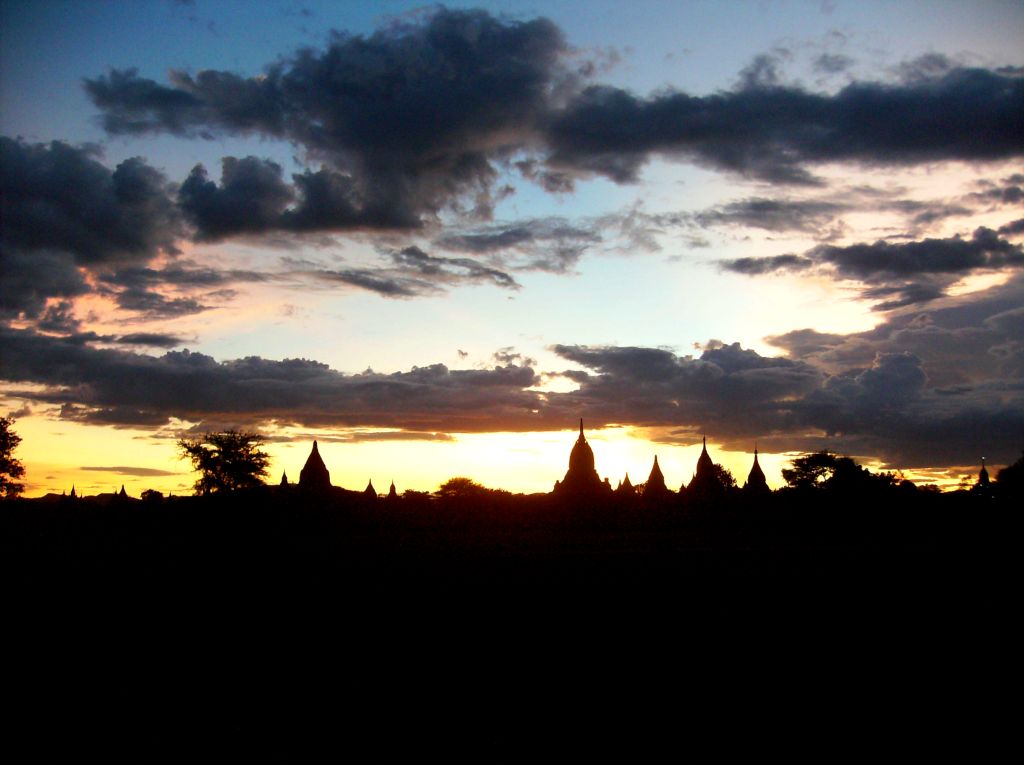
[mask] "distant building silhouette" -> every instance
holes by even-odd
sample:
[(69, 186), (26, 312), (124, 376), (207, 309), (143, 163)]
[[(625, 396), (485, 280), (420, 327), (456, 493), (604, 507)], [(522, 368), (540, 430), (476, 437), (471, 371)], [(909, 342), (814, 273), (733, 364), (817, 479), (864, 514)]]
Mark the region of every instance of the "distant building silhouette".
[(666, 486), (664, 477), (659, 465), (657, 456), (655, 455), (652, 469), (643, 490), (643, 496), (645, 500), (654, 500), (663, 498), (672, 492)]
[(725, 490), (719, 479), (716, 467), (707, 450), (706, 435), (703, 439), (702, 451), (698, 459), (695, 472), (691, 481), (686, 490), (687, 499), (698, 500), (704, 500), (716, 497)]
[(364, 496), (370, 499), (377, 499), (377, 494), (372, 484), (372, 480), (369, 480), (367, 486), (363, 492)]
[(319, 453), (317, 442), (314, 440), (311, 452), (300, 474), (299, 486), (304, 489), (315, 490), (327, 489), (331, 487), (330, 475)]
[(570, 454), (569, 467), (562, 481), (555, 484), (554, 493), (562, 495), (575, 495), (598, 494), (610, 491), (610, 485), (600, 479), (595, 469), (594, 454), (584, 435), (582, 418), (581, 418), (579, 436)]
[(990, 484), (990, 480), (988, 472), (985, 465), (985, 458), (982, 456), (981, 463), (981, 468), (979, 472), (978, 479), (976, 486), (980, 489), (987, 489)]
[(280, 483), (280, 486), (285, 487), (283, 486), (288, 486), (289, 484), (286, 471), (283, 471)]
[(392, 481), (388, 492), (387, 499), (392, 502), (398, 499), (398, 495), (394, 481)]
[(694, 479), (701, 480), (705, 480), (711, 477), (714, 472), (714, 464), (708, 453), (706, 446), (706, 436), (703, 436), (702, 451), (698, 459), (694, 476)]
[(764, 473), (759, 464), (757, 447), (755, 445), (754, 456), (754, 461), (743, 488), (744, 492), (751, 494), (763, 494), (770, 493), (770, 488), (767, 483)]
[(635, 495), (636, 491), (630, 480), (627, 472), (623, 481), (621, 481), (615, 490), (615, 494), (623, 496), (630, 496)]

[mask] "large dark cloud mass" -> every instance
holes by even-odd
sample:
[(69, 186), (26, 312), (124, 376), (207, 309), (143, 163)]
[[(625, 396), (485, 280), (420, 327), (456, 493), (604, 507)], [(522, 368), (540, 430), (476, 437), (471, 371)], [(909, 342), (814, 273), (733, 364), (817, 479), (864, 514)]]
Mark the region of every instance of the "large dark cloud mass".
[(653, 155), (680, 156), (714, 168), (783, 184), (808, 184), (817, 182), (805, 165), (829, 162), (854, 162), (867, 165), (920, 163), (941, 160), (998, 160), (1021, 155), (1024, 150), (1024, 79), (1019, 71), (949, 68), (940, 73), (899, 84), (855, 83), (830, 96), (755, 78), (744, 82), (739, 89), (703, 97), (670, 91), (643, 98), (617, 88), (592, 85), (554, 118), (548, 133), (552, 166), (597, 173), (619, 181), (634, 181), (641, 166)]
[[(330, 169), (296, 176), (294, 190), (282, 185), (279, 170), (250, 158), (225, 165), (221, 188), (213, 188), (199, 168), (183, 187), (183, 200), (204, 235), (215, 237), (274, 222), (289, 228), (411, 227), (467, 196), (484, 209), (489, 206), (488, 192), (497, 174), (494, 163), (526, 145), (557, 99), (558, 86), (564, 76), (558, 60), (568, 50), (560, 30), (544, 18), (525, 22), (499, 20), (482, 11), (441, 9), (431, 13), (425, 22), (395, 23), (367, 37), (337, 34), (323, 50), (304, 49), (253, 78), (222, 71), (172, 72), (170, 87), (140, 77), (133, 71), (117, 71), (85, 82), (88, 93), (103, 113), (106, 129), (113, 134), (163, 132), (186, 136), (253, 134), (290, 141)], [(241, 221), (234, 213), (245, 200), (256, 205), (254, 221)], [(302, 196), (300, 207), (284, 219), (277, 215), (290, 196)]]
[[(545, 18), (522, 22), (493, 17), (484, 11), (439, 9), (414, 21), (392, 24), (367, 37), (337, 34), (322, 50), (304, 49), (250, 78), (226, 71), (172, 72), (168, 86), (121, 69), (85, 82), (110, 134), (170, 133), (181, 136), (256, 135), (291, 142), (321, 169), (298, 174), (287, 185), (278, 166), (253, 158), (226, 160), (219, 187), (198, 167), (182, 188), (182, 202), (202, 236), (212, 238), (272, 228), (292, 230), (415, 228), (445, 208), (472, 209), (486, 218), (494, 206), (493, 187), (503, 167), (513, 167), (551, 193), (572, 190), (574, 176), (599, 174), (618, 182), (635, 181), (642, 166), (654, 156), (682, 159), (724, 171), (785, 184), (817, 184), (812, 166), (833, 161), (888, 166), (948, 160), (1002, 160), (1024, 154), (1024, 79), (1018, 69), (965, 68), (933, 55), (926, 66), (907, 66), (902, 82), (854, 82), (834, 94), (783, 84), (769, 57), (756, 58), (734, 89), (703, 96), (667, 90), (646, 97), (603, 84), (587, 84), (597, 67), (567, 68), (570, 50), (559, 29)], [(799, 215), (819, 217), (829, 210), (805, 209)], [(249, 204), (254, 214), (245, 220), (237, 214)]]
[(98, 160), (94, 152), (55, 141), (47, 145), (33, 145), (0, 136), (0, 316), (9, 317), (22, 313), (34, 317), (39, 315), (49, 297), (68, 298), (90, 291), (79, 269), (145, 262), (162, 251), (175, 252), (175, 242), (182, 232), (180, 216), (170, 196), (170, 187), (163, 175), (138, 158), (126, 160), (111, 171)]
[(978, 228), (970, 238), (955, 237), (898, 243), (886, 241), (846, 246), (820, 245), (801, 255), (785, 255), (761, 257), (747, 257), (722, 261), (720, 266), (726, 270), (749, 275), (760, 275), (774, 272), (801, 271), (813, 268), (836, 279), (853, 281), (863, 285), (862, 295), (868, 299), (883, 300), (875, 306), (879, 310), (889, 310), (936, 299), (944, 294), (947, 287), (962, 277), (977, 272), (1024, 268), (1024, 249), (986, 228)]
[(440, 364), (400, 373), (344, 375), (318, 362), (299, 359), (276, 361), (252, 357), (221, 363), (206, 355), (181, 350), (157, 357), (95, 347), (28, 331), (2, 329), (3, 377), (14, 383), (36, 382), (47, 386), (48, 391), (30, 397), (64, 406), (64, 416), (95, 423), (155, 426), (175, 417), (195, 421), (258, 423), (274, 420), (283, 424), (400, 427), (415, 431), (478, 431), (496, 428), (522, 429), (538, 399), (527, 389), (538, 381), (530, 367), (510, 365), (487, 370), (451, 370)]

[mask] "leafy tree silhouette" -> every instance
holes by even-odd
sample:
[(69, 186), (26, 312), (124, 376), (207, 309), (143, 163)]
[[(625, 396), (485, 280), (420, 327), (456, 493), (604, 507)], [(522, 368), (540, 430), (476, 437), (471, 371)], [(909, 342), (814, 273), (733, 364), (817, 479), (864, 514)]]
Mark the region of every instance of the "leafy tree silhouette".
[(713, 464), (714, 472), (714, 478), (721, 488), (725, 491), (730, 491), (737, 488), (737, 482), (731, 471), (718, 463)]
[(781, 471), (782, 477), (790, 487), (798, 489), (816, 488), (826, 483), (835, 473), (838, 456), (828, 451), (820, 451), (801, 456), (792, 460), (792, 467)]
[(22, 439), (11, 428), (13, 420), (7, 417), (0, 417), (0, 497), (13, 498), (20, 495), (24, 487), (17, 479), (24, 475), (24, 468), (21, 462), (12, 455)]
[(841, 456), (826, 450), (803, 455), (791, 461), (792, 467), (781, 471), (789, 487), (796, 489), (826, 489), (832, 491), (848, 493), (859, 493), (890, 489), (902, 482), (899, 477), (892, 473), (873, 473), (849, 457)]
[(440, 486), (436, 493), (438, 497), (446, 499), (473, 499), (481, 497), (489, 492), (484, 486), (469, 478), (465, 477), (452, 477)]
[(262, 436), (254, 433), (229, 430), (221, 432), (208, 433), (196, 440), (180, 439), (178, 445), (182, 458), (191, 460), (193, 467), (202, 474), (193, 486), (197, 494), (204, 494), (227, 492), (259, 486), (267, 473), (270, 458), (261, 448), (264, 442)]

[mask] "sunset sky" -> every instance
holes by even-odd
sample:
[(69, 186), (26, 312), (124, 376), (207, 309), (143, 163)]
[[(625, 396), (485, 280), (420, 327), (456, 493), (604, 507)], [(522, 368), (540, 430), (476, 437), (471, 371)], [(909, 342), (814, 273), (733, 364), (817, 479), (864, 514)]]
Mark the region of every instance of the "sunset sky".
[(267, 438), (272, 480), (297, 476), (315, 437), (336, 486), (431, 490), (455, 474), (514, 491), (547, 491), (562, 475), (582, 416), (602, 478), (645, 480), (656, 453), (670, 487), (690, 480), (704, 433), (710, 452), (744, 482), (756, 442), (770, 486), (796, 453), (827, 448), (918, 480), (952, 486), (986, 457), (991, 469), (1017, 459), (1024, 444), (1024, 2), (1002, 2), (482, 2), (427, 6), (414, 2), (72, 2), (6, 0), (0, 7), (0, 412), (15, 417), (28, 497), (66, 490), (188, 493), (195, 477), (176, 452), (176, 439), (230, 426), (259, 431)]

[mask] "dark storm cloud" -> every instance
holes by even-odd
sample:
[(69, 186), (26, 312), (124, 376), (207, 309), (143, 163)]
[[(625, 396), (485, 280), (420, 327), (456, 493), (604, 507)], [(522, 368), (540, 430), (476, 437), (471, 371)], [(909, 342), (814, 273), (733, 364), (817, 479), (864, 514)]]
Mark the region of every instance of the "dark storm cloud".
[(808, 256), (817, 262), (832, 265), (840, 277), (869, 281), (894, 277), (906, 277), (921, 274), (962, 274), (977, 270), (998, 269), (1008, 267), (1018, 268), (1024, 265), (1024, 254), (1021, 247), (1001, 238), (991, 229), (978, 228), (968, 240), (958, 236), (946, 239), (926, 239), (922, 241), (897, 244), (881, 241), (870, 244), (858, 244), (845, 247), (821, 246), (811, 251)]
[(261, 233), (271, 229), (293, 197), (292, 191), (283, 180), (281, 167), (276, 163), (250, 156), (244, 158), (224, 157), (220, 185), (208, 179), (206, 170), (201, 164), (195, 167), (180, 188), (179, 199), (182, 210), (196, 229), (196, 239), (215, 241), (233, 235), (249, 233)]
[(564, 170), (601, 174), (621, 183), (635, 181), (641, 167), (655, 154), (682, 157), (716, 169), (784, 184), (818, 184), (805, 165), (829, 162), (853, 162), (866, 165), (905, 164), (945, 160), (1000, 160), (1024, 154), (1024, 82), (1016, 72), (961, 68), (935, 70), (897, 85), (863, 81), (848, 85), (834, 95), (812, 93), (796, 86), (779, 85), (764, 65), (737, 90), (700, 97), (672, 91), (643, 98), (617, 88), (597, 85), (586, 88), (550, 125), (551, 165)]
[(0, 315), (10, 317), (22, 314), (30, 318), (38, 317), (49, 298), (71, 298), (91, 291), (79, 269), (146, 261), (162, 251), (175, 252), (174, 243), (182, 229), (166, 178), (138, 157), (124, 161), (112, 171), (98, 161), (94, 151), (61, 143), (30, 144), (0, 136)]
[(414, 229), (421, 225), (416, 212), (397, 205), (361, 205), (351, 177), (325, 169), (292, 175), (293, 185), (286, 184), (281, 166), (274, 162), (251, 156), (244, 158), (224, 157), (219, 184), (209, 179), (205, 166), (197, 165), (181, 187), (178, 198), (183, 212), (194, 228), (194, 237), (201, 241), (216, 241), (240, 235), (257, 235), (278, 232), (301, 233), (323, 231), (365, 229)]
[(497, 19), (483, 11), (438, 9), (416, 21), (393, 22), (367, 37), (336, 33), (323, 50), (305, 49), (270, 66), (258, 77), (247, 78), (224, 71), (172, 72), (170, 87), (139, 77), (134, 70), (116, 71), (86, 82), (87, 92), (102, 112), (105, 128), (112, 134), (167, 132), (182, 136), (257, 135), (291, 141), (337, 174), (318, 179), (308, 176), (298, 182), (308, 200), (315, 197), (320, 204), (308, 204), (309, 217), (292, 221), (293, 226), (340, 227), (383, 216), (391, 225), (411, 225), (468, 196), (484, 206), (497, 172), (492, 162), (524, 146), (552, 105), (560, 82), (567, 77), (558, 61), (568, 50), (560, 30), (545, 18), (522, 22)]
[(97, 160), (94, 152), (55, 141), (48, 145), (32, 144), (0, 136), (0, 205), (3, 221), (0, 237), (4, 247), (23, 252), (53, 251), (69, 254), (80, 265), (149, 259), (160, 250), (171, 250), (180, 231), (177, 213), (169, 194), (170, 188), (164, 176), (139, 158), (127, 159), (111, 171)]
[(1024, 250), (1021, 245), (1009, 242), (990, 229), (977, 228), (969, 240), (958, 236), (945, 239), (930, 239), (901, 243), (884, 241), (846, 246), (819, 245), (801, 256), (789, 255), (732, 259), (720, 261), (720, 267), (728, 271), (750, 275), (756, 275), (813, 268), (838, 280), (850, 280), (861, 284), (863, 298), (884, 301), (875, 306), (876, 310), (887, 310), (932, 300), (943, 295), (949, 286), (963, 276), (977, 272), (1021, 268), (1024, 264)]
[(275, 361), (252, 357), (222, 363), (200, 353), (172, 352), (156, 357), (81, 345), (27, 331), (0, 329), (4, 358), (1, 375), (12, 383), (38, 383), (48, 387), (45, 393), (23, 392), (20, 397), (69, 405), (65, 417), (123, 425), (162, 424), (171, 416), (196, 422), (230, 419), (253, 424), (272, 421), (309, 426), (397, 427), (417, 432), (527, 430), (539, 401), (537, 394), (526, 389), (539, 382), (535, 372), (527, 366), (506, 365), (486, 370), (451, 370), (439, 364), (394, 374), (366, 373), (345, 375), (317, 362), (300, 359)]

